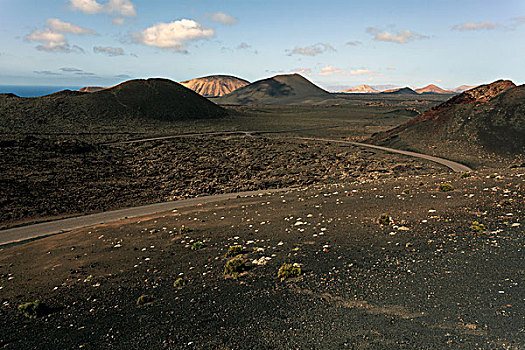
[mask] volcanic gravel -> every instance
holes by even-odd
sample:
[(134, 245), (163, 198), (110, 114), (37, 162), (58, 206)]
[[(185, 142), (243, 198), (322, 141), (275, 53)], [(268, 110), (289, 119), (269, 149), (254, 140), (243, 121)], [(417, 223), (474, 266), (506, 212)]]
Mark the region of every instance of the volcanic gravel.
[[(302, 187), (281, 193), (247, 197), (170, 212), (163, 215), (88, 228), (19, 245), (0, 249), (0, 346), (7, 349), (50, 349), (75, 348), (98, 349), (293, 349), (521, 349), (525, 344), (524, 274), (525, 256), (523, 168), (473, 172), (471, 176), (456, 174), (413, 175)], [(226, 250), (236, 244), (242, 245), (247, 269), (238, 276), (224, 276)], [(17, 309), (18, 304), (40, 299), (52, 309), (50, 315), (27, 320)], [(285, 281), (277, 278), (277, 271), (283, 262), (300, 264), (302, 275)], [(143, 305), (136, 305), (140, 295), (148, 295), (152, 301)], [(377, 219), (383, 214), (392, 219), (388, 225), (381, 225)], [(443, 183), (450, 183), (454, 189), (448, 192), (438, 190)], [(175, 288), (174, 283), (179, 277), (187, 281), (185, 286)]]
[(97, 145), (81, 139), (26, 137), (19, 139), (3, 140), (0, 145), (0, 225), (4, 226), (61, 216), (102, 211), (189, 197), (241, 191), (309, 185), (315, 183), (331, 183), (412, 174), (423, 174), (432, 171), (448, 171), (432, 163), (395, 155), (365, 150), (351, 146), (273, 138), (256, 137), (232, 138), (208, 137), (189, 137), (169, 140), (131, 144)]

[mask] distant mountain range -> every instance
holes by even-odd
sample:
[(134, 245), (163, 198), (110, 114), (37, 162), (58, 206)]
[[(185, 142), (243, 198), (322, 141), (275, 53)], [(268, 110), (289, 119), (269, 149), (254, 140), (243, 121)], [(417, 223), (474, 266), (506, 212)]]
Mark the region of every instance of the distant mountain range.
[(230, 104), (237, 105), (248, 104), (271, 105), (302, 104), (311, 104), (320, 103), (335, 98), (332, 94), (314, 84), (299, 74), (291, 74), (287, 75), (279, 75), (269, 78), (257, 81), (241, 88), (229, 94), (219, 98), (215, 102), (222, 104)]
[(517, 86), (512, 82), (507, 80), (502, 80), (473, 88), (451, 98), (445, 102), (418, 116), (388, 131), (376, 134), (371, 138), (370, 142), (401, 148), (409, 148), (424, 149), (429, 146), (450, 147), (455, 152), (458, 147), (463, 147), (473, 153), (473, 147), (480, 146), (492, 152), (522, 154), (525, 150), (525, 85)]
[(206, 97), (217, 97), (226, 95), (249, 84), (249, 81), (229, 75), (213, 75), (180, 82), (180, 84)]
[(431, 84), (421, 88), (413, 89), (406, 87), (391, 87), (387, 85), (383, 86), (377, 86), (373, 87), (367, 84), (363, 84), (356, 87), (351, 88), (340, 91), (342, 93), (376, 93), (399, 94), (456, 94), (461, 93), (477, 86), (462, 85), (454, 89), (444, 89), (434, 84)]
[(340, 91), (342, 93), (379, 93), (380, 91), (366, 84), (362, 84), (362, 85), (344, 90)]
[(418, 93), (412, 89), (408, 87), (404, 87), (402, 88), (394, 89), (383, 91), (382, 90), (381, 94), (386, 94), (397, 95), (401, 94), (406, 95), (417, 95)]

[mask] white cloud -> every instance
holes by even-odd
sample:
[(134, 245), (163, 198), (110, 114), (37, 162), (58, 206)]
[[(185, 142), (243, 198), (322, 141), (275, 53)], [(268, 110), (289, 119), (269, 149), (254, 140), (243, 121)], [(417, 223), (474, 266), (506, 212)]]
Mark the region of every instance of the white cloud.
[(136, 17), (136, 12), (134, 4), (129, 0), (111, 0), (104, 4), (99, 3), (95, 0), (69, 0), (71, 9), (78, 10), (86, 14), (96, 14), (103, 13), (126, 17)]
[(311, 76), (312, 74), (312, 69), (310, 68), (295, 68), (291, 70), (293, 71), (291, 72), (299, 73), (307, 76)]
[(233, 17), (222, 12), (216, 12), (214, 13), (208, 14), (206, 17), (210, 20), (214, 22), (223, 24), (224, 25), (233, 25), (237, 23), (238, 22), (237, 18)]
[(125, 55), (124, 49), (120, 47), (106, 47), (96, 46), (94, 47), (93, 48), (93, 52), (103, 54), (112, 57)]
[(360, 42), (362, 41), (357, 41), (358, 40), (354, 41), (348, 41), (346, 44), (346, 45), (351, 46), (357, 46), (363, 43)]
[(70, 0), (70, 5), (72, 9), (79, 10), (86, 14), (95, 14), (100, 13), (103, 9), (103, 5), (102, 5), (96, 2), (98, 1), (92, 0)]
[(318, 43), (313, 45), (302, 47), (297, 46), (293, 49), (291, 50), (287, 50), (287, 51), (290, 56), (295, 54), (309, 56), (314, 56), (318, 55), (327, 51), (335, 51), (335, 50), (330, 44), (324, 43)]
[(401, 44), (418, 39), (425, 39), (429, 36), (422, 35), (409, 30), (405, 30), (399, 31), (395, 34), (388, 32), (379, 30), (381, 29), (370, 27), (366, 29), (367, 34), (368, 33), (375, 36), (373, 39), (377, 41), (392, 42)]
[(183, 19), (167, 23), (159, 23), (148, 28), (139, 33), (135, 33), (134, 36), (135, 40), (145, 45), (185, 52), (187, 43), (197, 40), (209, 38), (213, 37), (215, 34), (214, 30), (205, 27), (193, 20), (187, 19)]
[(35, 30), (31, 33), (27, 35), (25, 39), (28, 41), (32, 41), (42, 43), (35, 48), (41, 51), (66, 53), (75, 52), (84, 52), (84, 50), (76, 45), (70, 46), (64, 34), (67, 33), (80, 35), (89, 34), (96, 34), (95, 30), (80, 27), (67, 22), (64, 22), (56, 18), (50, 18), (46, 20), (47, 26), (42, 30)]
[(500, 24), (488, 21), (486, 22), (469, 22), (459, 25), (454, 25), (451, 30), (466, 31), (471, 31), (488, 30), (492, 30), (500, 26)]
[(376, 72), (371, 70), (365, 69), (356, 69), (358, 70), (353, 70), (348, 72), (347, 74), (350, 75), (366, 75), (375, 74)]
[(80, 27), (67, 22), (64, 22), (59, 19), (55, 18), (48, 18), (46, 21), (48, 29), (52, 32), (64, 33), (81, 34), (97, 34), (96, 31), (89, 29)]
[(344, 72), (340, 69), (329, 65), (322, 68), (321, 67), (321, 71), (318, 74), (318, 75), (323, 76), (330, 76), (334, 74), (340, 74), (344, 75)]

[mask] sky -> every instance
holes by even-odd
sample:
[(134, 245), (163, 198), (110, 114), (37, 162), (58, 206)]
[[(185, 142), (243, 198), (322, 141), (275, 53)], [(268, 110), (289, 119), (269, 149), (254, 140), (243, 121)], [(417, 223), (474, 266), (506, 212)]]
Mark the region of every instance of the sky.
[(253, 81), (279, 74), (298, 72), (323, 88), (337, 90), (364, 84), (421, 87), (431, 83), (447, 88), (486, 83), (499, 79), (510, 79), (519, 84), (525, 83), (525, 1), (521, 0), (348, 0), (344, 1), (252, 0), (0, 0), (0, 85), (110, 86), (132, 78), (163, 77), (178, 81), (214, 74), (229, 74)]

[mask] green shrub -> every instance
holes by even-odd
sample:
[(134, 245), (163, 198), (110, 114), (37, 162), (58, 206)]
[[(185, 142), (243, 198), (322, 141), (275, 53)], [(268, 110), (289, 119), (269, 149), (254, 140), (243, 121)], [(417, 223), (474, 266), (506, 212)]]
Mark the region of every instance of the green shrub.
[(50, 308), (44, 303), (39, 300), (35, 300), (37, 301), (25, 303), (18, 306), (18, 310), (26, 317), (32, 319), (33, 319), (44, 316), (50, 313)]
[(187, 234), (189, 232), (189, 228), (184, 225), (182, 225), (179, 230), (179, 233), (182, 234)]
[(180, 277), (181, 278), (176, 279), (173, 285), (176, 288), (181, 288), (185, 286), (187, 282), (186, 281), (184, 278)]
[(377, 221), (380, 225), (384, 225), (386, 226), (391, 224), (392, 223), (392, 219), (391, 218), (388, 214), (384, 213), (380, 215), (380, 216), (377, 220)]
[(470, 227), (471, 230), (475, 232), (481, 232), (485, 231), (485, 225), (476, 221), (474, 221)]
[(204, 243), (201, 241), (197, 241), (196, 243), (195, 241), (191, 247), (191, 250), (198, 250), (204, 247)]
[(225, 267), (224, 273), (225, 275), (236, 276), (245, 270), (246, 267), (244, 258), (238, 257), (234, 257), (226, 262)]
[(154, 297), (149, 295), (141, 295), (137, 300), (136, 305), (137, 303), (137, 306), (145, 305), (146, 304), (151, 303), (154, 301)]
[(296, 264), (292, 264), (284, 263), (283, 264), (278, 271), (278, 277), (282, 279), (286, 279), (300, 276), (302, 272), (300, 267)]
[(225, 257), (233, 257), (238, 255), (242, 253), (243, 251), (243, 249), (241, 245), (234, 245), (229, 247)]
[(454, 186), (448, 183), (444, 183), (439, 186), (439, 190), (442, 192), (448, 192), (454, 190)]
[(467, 178), (472, 176), (473, 175), (469, 172), (464, 172), (461, 176), (461, 178)]

